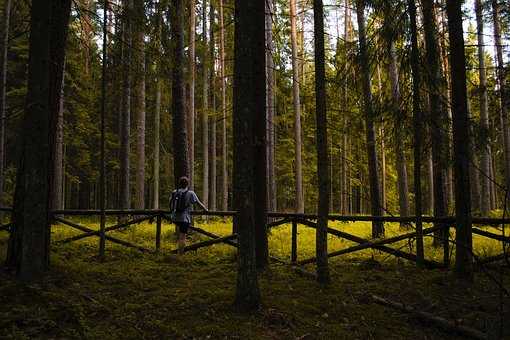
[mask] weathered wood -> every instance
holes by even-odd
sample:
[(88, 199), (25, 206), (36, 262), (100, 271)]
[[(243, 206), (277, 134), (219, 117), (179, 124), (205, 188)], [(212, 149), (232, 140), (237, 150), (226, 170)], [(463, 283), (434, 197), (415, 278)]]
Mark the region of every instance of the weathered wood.
[(294, 219), (292, 222), (292, 227), (291, 234), (292, 232), (291, 247), (291, 261), (292, 263), (296, 263), (297, 259), (297, 223)]
[(156, 251), (158, 251), (159, 253), (161, 246), (161, 233), (162, 219), (161, 215), (158, 215), (156, 219)]
[(287, 218), (283, 218), (276, 221), (271, 222), (267, 224), (267, 228), (268, 230), (274, 228), (275, 228), (288, 223), (291, 222), (291, 219)]
[(480, 331), (470, 327), (459, 324), (457, 322), (448, 320), (437, 316), (430, 313), (421, 311), (409, 306), (396, 302), (374, 295), (372, 295), (372, 299), (378, 304), (391, 307), (404, 312), (409, 313), (418, 318), (438, 326), (444, 330), (448, 332), (454, 333), (469, 337), (475, 339), (488, 339), (488, 335)]
[[(184, 247), (182, 251), (185, 252), (196, 250), (205, 247), (211, 246), (220, 243), (226, 243), (227, 241), (231, 241), (238, 238), (236, 234), (231, 234), (233, 235), (230, 235), (214, 239), (201, 242)], [(174, 254), (179, 253), (180, 249), (176, 249), (170, 252)]]
[[(142, 217), (137, 219), (105, 228), (105, 232), (113, 231), (127, 228), (135, 224), (138, 224), (142, 222), (151, 218), (152, 217)], [(94, 236), (100, 236), (101, 232), (100, 230), (96, 231), (92, 230), (89, 232), (72, 237), (59, 241), (57, 242), (61, 244), (68, 243), (86, 238)], [(55, 222), (56, 221), (67, 225), (74, 223), (59, 217), (54, 217)]]
[[(404, 240), (413, 238), (417, 236), (418, 232), (414, 232), (406, 234), (376, 241), (372, 242), (368, 242), (353, 246), (348, 248), (333, 252), (329, 253), (327, 257), (334, 257), (358, 251), (370, 248), (374, 248), (377, 246), (394, 243)], [(428, 229), (424, 229), (422, 234), (425, 235), (432, 233), (443, 228), (440, 226), (436, 226)], [(307, 259), (298, 262), (299, 265), (303, 265), (312, 263), (316, 261), (315, 257)]]
[[(105, 238), (111, 242), (114, 243), (118, 244), (131, 248), (136, 249), (142, 252), (153, 253), (153, 251), (143, 247), (135, 245), (129, 242), (125, 241), (106, 235)], [(61, 219), (57, 219), (61, 221), (58, 221), (73, 228), (84, 232), (87, 233), (93, 233), (97, 234), (98, 232), (73, 222)], [(63, 243), (61, 242), (66, 240), (62, 240), (62, 241), (55, 242), (58, 244)]]
[[(197, 227), (190, 226), (190, 228), (189, 229), (200, 234), (216, 239), (222, 238), (223, 237), (209, 232)], [(238, 247), (237, 243), (233, 241), (229, 240), (227, 240), (223, 242), (234, 247)]]
[[(372, 249), (373, 248), (400, 258), (403, 258), (416, 263), (417, 258), (416, 255), (408, 253), (382, 245), (373, 245)], [(350, 234), (334, 229), (328, 228), (327, 230), (329, 234), (355, 242), (361, 244), (367, 243), (371, 243), (369, 240)], [(442, 268), (443, 265), (434, 261), (428, 260), (424, 260), (425, 267), (432, 268)], [(299, 220), (299, 223), (312, 228), (316, 228), (316, 224), (313, 222), (305, 220)]]
[(476, 228), (472, 228), (472, 232), (475, 234), (479, 235), (492, 239), (500, 241), (507, 243), (510, 243), (510, 237), (506, 236), (500, 235), (486, 231)]

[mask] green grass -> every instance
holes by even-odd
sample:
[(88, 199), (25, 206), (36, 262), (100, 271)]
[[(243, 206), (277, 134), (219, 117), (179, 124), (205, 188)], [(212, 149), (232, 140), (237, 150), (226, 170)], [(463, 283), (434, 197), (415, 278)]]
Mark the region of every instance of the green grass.
[[(372, 250), (368, 250), (331, 259), (332, 284), (324, 289), (311, 280), (298, 275), (288, 266), (274, 264), (259, 279), (264, 304), (260, 311), (250, 314), (237, 314), (233, 307), (236, 279), (236, 254), (234, 249), (226, 245), (217, 245), (181, 256), (168, 254), (176, 246), (173, 226), (164, 224), (161, 255), (144, 254), (108, 242), (106, 262), (97, 261), (98, 238), (92, 238), (54, 247), (52, 251), (52, 270), (46, 279), (37, 284), (25, 285), (12, 280), (6, 273), (0, 273), (0, 338), (14, 338), (161, 339), (348, 339), (387, 338), (418, 339), (453, 338), (449, 334), (421, 322), (412, 317), (376, 304), (370, 298), (371, 293), (411, 305), (449, 319), (455, 319), (485, 332), (497, 332), (499, 319), (499, 293), (493, 281), (478, 271), (474, 284), (467, 286), (459, 285), (448, 271), (418, 270), (413, 264)], [(153, 224), (146, 223), (124, 231), (112, 232), (113, 236), (153, 249), (155, 244), (155, 228)], [(290, 255), (290, 225), (272, 230), (270, 237), (270, 255), (288, 259)], [(315, 230), (300, 226), (298, 242), (300, 259), (315, 255)], [(339, 224), (331, 223), (332, 227), (364, 237), (370, 236), (370, 223)], [(475, 237), (476, 252), (482, 255), (498, 254), (501, 244)], [(231, 231), (230, 222), (212, 221), (200, 227), (220, 235), (228, 235)], [(51, 237), (56, 240), (79, 234), (68, 227), (55, 226)], [(498, 278), (501, 273), (505, 286), (510, 289), (509, 270), (496, 265), (487, 270)], [(329, 251), (350, 247), (353, 243), (329, 237)], [(431, 240), (427, 237), (426, 258), (441, 261), (441, 251), (429, 246)], [(5, 256), (7, 234), (0, 233), (0, 255)], [(387, 236), (400, 234), (398, 225), (387, 224)], [(97, 221), (72, 219), (97, 229)], [(194, 233), (189, 242), (196, 242), (205, 239)], [(407, 252), (410, 247), (406, 241), (397, 245)]]

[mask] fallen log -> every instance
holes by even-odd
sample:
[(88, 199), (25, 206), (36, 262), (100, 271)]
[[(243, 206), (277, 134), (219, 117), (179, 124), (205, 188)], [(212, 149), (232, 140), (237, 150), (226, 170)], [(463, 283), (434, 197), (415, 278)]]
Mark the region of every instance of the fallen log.
[(391, 307), (404, 312), (409, 313), (423, 321), (426, 321), (438, 326), (444, 330), (448, 332), (456, 333), (465, 336), (475, 339), (488, 339), (488, 336), (484, 333), (480, 331), (470, 327), (459, 324), (453, 321), (448, 320), (437, 316), (427, 312), (420, 311), (412, 307), (396, 302), (374, 295), (372, 295), (372, 299), (378, 304)]

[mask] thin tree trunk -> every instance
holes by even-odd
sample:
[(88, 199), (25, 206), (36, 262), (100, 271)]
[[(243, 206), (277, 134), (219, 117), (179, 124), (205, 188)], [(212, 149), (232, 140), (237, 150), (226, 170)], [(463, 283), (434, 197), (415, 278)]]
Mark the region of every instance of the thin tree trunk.
[[(356, 6), (358, 22), (359, 44), (359, 58), (362, 81), (366, 127), (366, 139), (368, 162), (371, 210), (373, 216), (382, 216), (383, 212), (381, 202), (380, 184), (377, 158), (376, 141), (376, 136), (374, 124), (376, 116), (373, 106), (373, 102), (371, 86), (370, 70), (370, 66), (365, 26), (365, 0), (356, 0)], [(384, 226), (382, 222), (372, 222), (372, 237), (376, 238), (384, 235)]]
[(302, 183), (302, 151), (301, 128), (301, 109), (299, 85), (298, 56), (296, 21), (296, 0), (290, 0), (291, 39), (292, 49), (292, 64), (293, 86), (293, 101), (294, 117), (295, 161), (295, 189), (296, 193), (295, 204), (295, 211), (298, 213), (304, 213), (304, 201)]
[(506, 75), (503, 57), (500, 11), (500, 6), (497, 0), (492, 0), (492, 9), (494, 32), (494, 39), (496, 47), (496, 54), (497, 76), (499, 88), (500, 114), (502, 124), (504, 152), (504, 162), (506, 193), (505, 202), (508, 198), (508, 194), (510, 191), (510, 128), (508, 114), (510, 104), (507, 92), (507, 87), (505, 73)]
[(481, 140), (480, 139), (481, 149), (481, 155), (480, 168), (481, 172), (480, 182), (481, 190), (480, 211), (482, 216), (488, 216), (490, 208), (490, 180), (488, 177), (490, 164), (489, 147), (489, 142), (488, 138), (489, 132), (488, 102), (487, 89), (487, 82), (485, 64), (485, 50), (483, 12), (481, 0), (475, 0), (475, 8), (477, 23), (478, 52), (479, 70), (479, 77), (480, 81), (479, 86), (480, 114)]
[(202, 96), (203, 104), (201, 119), (202, 119), (202, 141), (203, 163), (202, 186), (202, 196), (204, 205), (209, 206), (209, 116), (209, 80), (208, 67), (213, 67), (213, 61), (209, 61), (207, 35), (207, 0), (202, 0), (202, 33), (203, 45), (202, 78), (203, 92)]
[(184, 76), (183, 72), (184, 62), (184, 22), (183, 24), (184, 7), (183, 0), (173, 0), (173, 4), (171, 7), (171, 16), (170, 21), (172, 42), (171, 40), (173, 58), (172, 69), (172, 105), (171, 110), (173, 117), (172, 121), (173, 125), (174, 174), (175, 187), (177, 187), (180, 177), (185, 176), (189, 176), (188, 143), (186, 127), (186, 116), (184, 104), (185, 100), (184, 91)]
[(161, 2), (158, 2), (157, 7), (157, 19), (156, 38), (155, 38), (157, 50), (156, 73), (156, 95), (155, 104), (154, 127), (154, 153), (153, 176), (154, 180), (153, 185), (153, 209), (159, 209), (160, 193), (160, 145), (161, 101), (162, 89), (161, 68), (162, 60), (161, 47), (162, 25), (162, 10), (163, 10)]
[(273, 0), (266, 0), (266, 49), (267, 95), (266, 109), (267, 115), (267, 164), (268, 186), (268, 211), (276, 211), (277, 203), (275, 164), (275, 109), (275, 89), (274, 68), (273, 51), (274, 53), (273, 32)]
[[(434, 217), (443, 217), (447, 215), (448, 207), (446, 195), (447, 153), (445, 149), (448, 145), (446, 132), (447, 128), (447, 122), (446, 111), (441, 99), (442, 94), (445, 92), (444, 80), (441, 68), (440, 61), (439, 45), (437, 39), (437, 30), (434, 12), (434, 0), (422, 0), (423, 20), (424, 32), (426, 47), (426, 58), (429, 70), (426, 78), (430, 101), (430, 111), (433, 166), (434, 180)], [(436, 232), (434, 239), (434, 245), (439, 246), (441, 237), (440, 232)]]
[(5, 0), (4, 3), (2, 28), (0, 40), (1, 47), (0, 56), (0, 206), (3, 202), (5, 165), (4, 163), (6, 150), (5, 143), (6, 107), (6, 91), (7, 71), (9, 40), (10, 17), (11, 9), (11, 0)]
[(454, 144), (455, 192), (456, 230), (456, 252), (455, 271), (459, 277), (469, 280), (473, 278), (471, 215), (470, 188), (469, 166), (470, 150), (469, 120), (467, 108), (466, 67), (465, 51), (462, 20), (462, 3), (454, 0), (447, 0), (447, 7), (450, 49), (451, 63), (452, 95), (453, 129)]
[(255, 236), (259, 214), (255, 209), (262, 208), (259, 204), (266, 198), (266, 194), (256, 190), (255, 185), (266, 186), (266, 177), (256, 178), (260, 171), (265, 171), (265, 163), (257, 167), (256, 163), (264, 153), (265, 145), (256, 145), (260, 138), (265, 139), (265, 122), (262, 118), (264, 114), (266, 81), (265, 74), (265, 7), (264, 1), (255, 1), (235, 0), (234, 91), (233, 100), (234, 110), (233, 128), (234, 138), (234, 202), (237, 213), (236, 221), (239, 247), (236, 298), (236, 305), (240, 310), (251, 311), (258, 309), (260, 305), (260, 294), (257, 277), (255, 250)]
[(134, 55), (135, 78), (134, 103), (134, 115), (136, 118), (136, 138), (137, 142), (136, 147), (136, 191), (135, 208), (140, 209), (145, 209), (145, 134), (146, 118), (145, 89), (145, 44), (144, 40), (145, 36), (145, 8), (143, 0), (136, 0), (134, 9), (136, 14), (136, 22), (134, 22), (134, 31), (133, 35), (134, 41), (133, 45)]
[(214, 34), (215, 12), (213, 1), (210, 1), (210, 32), (209, 30), (210, 38), (210, 60), (211, 64), (210, 71), (210, 81), (211, 87), (210, 91), (211, 97), (211, 108), (213, 120), (211, 126), (211, 141), (210, 146), (211, 152), (210, 157), (211, 161), (210, 172), (210, 209), (214, 211), (217, 209), (217, 127), (216, 108), (215, 85), (216, 81), (215, 72), (216, 59), (215, 52), (215, 39)]
[(189, 58), (188, 62), (189, 80), (189, 110), (187, 114), (188, 140), (189, 138), (188, 146), (189, 168), (190, 188), (194, 188), (194, 183), (195, 141), (195, 89), (196, 69), (195, 64), (196, 60), (195, 41), (196, 21), (195, 4), (196, 6), (195, 0), (189, 0), (190, 5), (189, 40)]
[(124, 0), (124, 31), (123, 33), (124, 39), (123, 78), (123, 106), (121, 121), (121, 135), (120, 142), (121, 146), (120, 155), (120, 171), (121, 175), (120, 196), (120, 205), (121, 209), (129, 209), (131, 206), (130, 179), (130, 141), (131, 119), (131, 86), (132, 81), (131, 77), (132, 37), (132, 22), (131, 18), (133, 5), (132, 0)]
[(224, 14), (224, 7), (223, 0), (220, 0), (220, 73), (221, 89), (222, 127), (222, 150), (221, 154), (222, 172), (222, 210), (228, 210), (228, 172), (227, 163), (228, 159), (227, 146), (227, 123), (226, 100), (225, 67), (225, 37)]
[(344, 29), (344, 39), (345, 49), (344, 53), (345, 63), (345, 79), (343, 85), (343, 106), (344, 110), (343, 117), (342, 146), (342, 158), (341, 162), (342, 172), (341, 170), (342, 178), (342, 187), (341, 198), (342, 206), (341, 213), (345, 215), (349, 214), (351, 212), (350, 203), (350, 199), (351, 195), (350, 191), (348, 167), (349, 152), (348, 151), (348, 124), (347, 109), (349, 104), (348, 95), (348, 85), (350, 72), (348, 70), (348, 66), (347, 62), (348, 58), (348, 45), (351, 41), (350, 26), (351, 19), (350, 4), (350, 0), (345, 0)]
[(56, 117), (55, 146), (53, 162), (54, 160), (53, 175), (53, 195), (50, 208), (53, 210), (63, 210), (63, 191), (62, 187), (63, 179), (63, 154), (64, 132), (64, 90), (65, 68), (65, 60), (64, 63), (60, 88), (58, 111)]
[(318, 207), (318, 224), (316, 230), (317, 279), (319, 283), (326, 284), (330, 282), (330, 277), (328, 265), (327, 248), (327, 233), (329, 209), (329, 193), (331, 184), (329, 174), (328, 136), (327, 125), (326, 98), (325, 61), (324, 32), (324, 21), (323, 4), (322, 0), (313, 0), (314, 22), (315, 71), (316, 111), (316, 125), (317, 170), (319, 194)]

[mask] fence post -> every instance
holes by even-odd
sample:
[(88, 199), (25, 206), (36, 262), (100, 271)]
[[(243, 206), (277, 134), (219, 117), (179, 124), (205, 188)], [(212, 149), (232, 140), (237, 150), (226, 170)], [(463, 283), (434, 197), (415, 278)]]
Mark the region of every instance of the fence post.
[(156, 218), (156, 251), (158, 252), (160, 251), (161, 243), (161, 229), (162, 219), (161, 214), (158, 214)]
[(442, 231), (443, 251), (443, 262), (446, 268), (448, 268), (450, 264), (449, 239), (449, 233), (450, 225), (446, 224), (443, 229)]
[(293, 219), (292, 222), (292, 236), (291, 255), (291, 263), (296, 263), (297, 261), (297, 221)]

